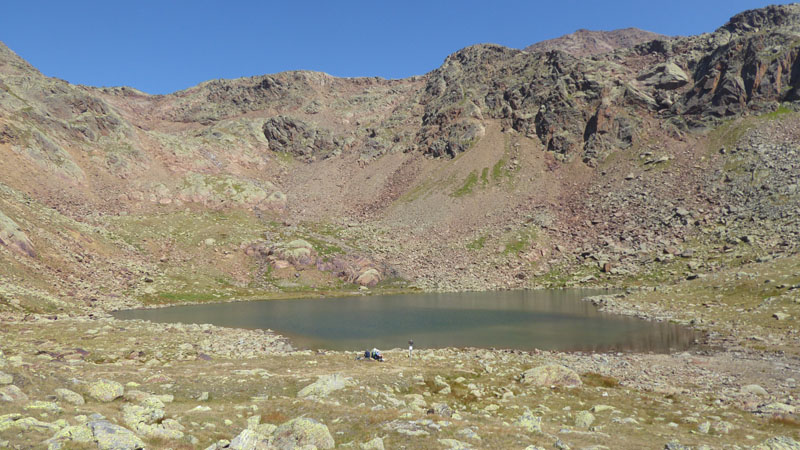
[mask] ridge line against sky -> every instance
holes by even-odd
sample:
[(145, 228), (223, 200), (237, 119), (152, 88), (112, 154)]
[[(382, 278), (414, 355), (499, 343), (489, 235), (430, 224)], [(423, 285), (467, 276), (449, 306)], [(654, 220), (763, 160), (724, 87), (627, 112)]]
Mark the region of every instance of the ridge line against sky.
[(660, 4), (629, 0), (599, 2), (592, 0), (563, 0), (559, 2), (521, 1), (436, 1), (370, 2), (361, 0), (345, 2), (317, 1), (290, 2), (177, 0), (124, 2), (84, 1), (59, 2), (32, 0), (5, 4), (0, 19), (0, 40), (46, 75), (61, 78), (76, 84), (96, 86), (130, 86), (152, 94), (164, 94), (181, 90), (211, 79), (244, 77), (293, 70), (317, 70), (341, 77), (378, 76), (385, 78), (400, 78), (424, 74), (438, 67), (446, 56), (462, 48), (479, 43), (495, 43), (518, 49), (582, 29), (609, 30), (632, 27), (673, 36), (712, 32), (736, 13), (770, 4), (792, 3), (749, 0), (705, 1), (674, 0)]

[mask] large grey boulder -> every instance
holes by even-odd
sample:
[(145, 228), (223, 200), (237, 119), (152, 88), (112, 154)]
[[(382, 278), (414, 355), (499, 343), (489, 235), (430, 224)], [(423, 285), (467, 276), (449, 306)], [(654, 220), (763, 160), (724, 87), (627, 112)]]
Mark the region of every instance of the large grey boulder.
[(355, 383), (352, 378), (343, 376), (340, 374), (331, 374), (319, 376), (317, 381), (305, 387), (299, 391), (297, 396), (302, 398), (309, 397), (321, 398), (326, 397), (334, 391), (343, 389), (348, 386), (353, 386)]
[(89, 384), (87, 392), (90, 397), (101, 402), (110, 402), (124, 395), (124, 387), (118, 382), (102, 379)]
[(227, 448), (231, 450), (265, 450), (270, 449), (269, 438), (262, 435), (251, 429), (245, 429), (231, 441)]
[(145, 445), (142, 440), (135, 435), (129, 430), (104, 420), (98, 420), (87, 423), (92, 432), (94, 441), (95, 441), (99, 450), (137, 450), (144, 449)]
[(300, 417), (281, 424), (275, 431), (273, 437), (272, 446), (279, 450), (293, 450), (298, 447), (310, 446), (312, 445), (319, 449), (329, 449), (334, 448), (335, 442), (329, 431), (327, 426), (313, 419)]
[(554, 386), (572, 387), (581, 386), (582, 382), (578, 374), (569, 368), (556, 364), (549, 364), (531, 369), (524, 372), (521, 377), (521, 382), (527, 384), (532, 384), (545, 387)]

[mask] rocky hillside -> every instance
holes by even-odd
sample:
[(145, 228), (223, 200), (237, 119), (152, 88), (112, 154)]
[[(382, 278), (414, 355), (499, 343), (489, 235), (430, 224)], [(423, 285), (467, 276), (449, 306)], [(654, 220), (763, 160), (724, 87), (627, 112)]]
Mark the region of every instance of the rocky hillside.
[(597, 35), (587, 31), (524, 51), (493, 45), (472, 45), (447, 57), (441, 67), (425, 75), (401, 80), (370, 78), (340, 79), (316, 72), (291, 72), (231, 80), (213, 80), (171, 95), (152, 96), (130, 88), (92, 88), (47, 77), (0, 44), (0, 310), (41, 312), (107, 309), (128, 305), (237, 298), (342, 294), (357, 290), (474, 289), (586, 284), (628, 285), (696, 277), (728, 267), (798, 252), (798, 174), (800, 5), (785, 5), (743, 12), (712, 33), (684, 38), (668, 38), (631, 29)]
[(666, 36), (656, 33), (635, 28), (626, 28), (609, 31), (595, 31), (584, 29), (580, 29), (573, 33), (556, 38), (538, 42), (527, 47), (523, 50), (530, 52), (548, 52), (556, 50), (565, 52), (577, 57), (582, 57), (611, 52), (618, 49), (633, 47), (640, 44), (655, 40), (662, 40), (667, 38)]

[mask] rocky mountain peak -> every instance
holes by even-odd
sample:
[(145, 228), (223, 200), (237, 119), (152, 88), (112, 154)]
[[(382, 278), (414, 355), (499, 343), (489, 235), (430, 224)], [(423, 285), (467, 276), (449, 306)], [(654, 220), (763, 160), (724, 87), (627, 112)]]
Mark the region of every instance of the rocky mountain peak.
[(596, 31), (584, 29), (580, 29), (572, 33), (556, 38), (539, 42), (528, 46), (524, 50), (530, 52), (546, 52), (554, 50), (560, 50), (576, 56), (588, 56), (610, 52), (622, 48), (629, 48), (642, 43), (658, 39), (663, 39), (667, 36), (656, 33), (635, 28), (627, 28), (608, 31)]
[(797, 32), (800, 32), (800, 2), (786, 5), (771, 5), (763, 8), (744, 11), (735, 15), (721, 28), (732, 33), (739, 33), (756, 31), (765, 28), (787, 27)]
[(0, 42), (0, 74), (16, 75), (25, 72), (39, 73), (39, 71), (18, 55), (1, 41)]

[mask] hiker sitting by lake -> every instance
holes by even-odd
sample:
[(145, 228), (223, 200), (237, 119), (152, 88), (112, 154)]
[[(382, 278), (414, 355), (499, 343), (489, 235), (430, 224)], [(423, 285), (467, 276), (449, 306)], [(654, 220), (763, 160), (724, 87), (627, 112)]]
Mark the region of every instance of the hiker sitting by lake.
[(385, 361), (384, 360), (382, 353), (376, 348), (371, 349), (373, 350), (368, 350), (364, 352), (363, 356), (359, 356), (356, 358), (360, 360), (363, 359), (372, 359), (381, 362)]

